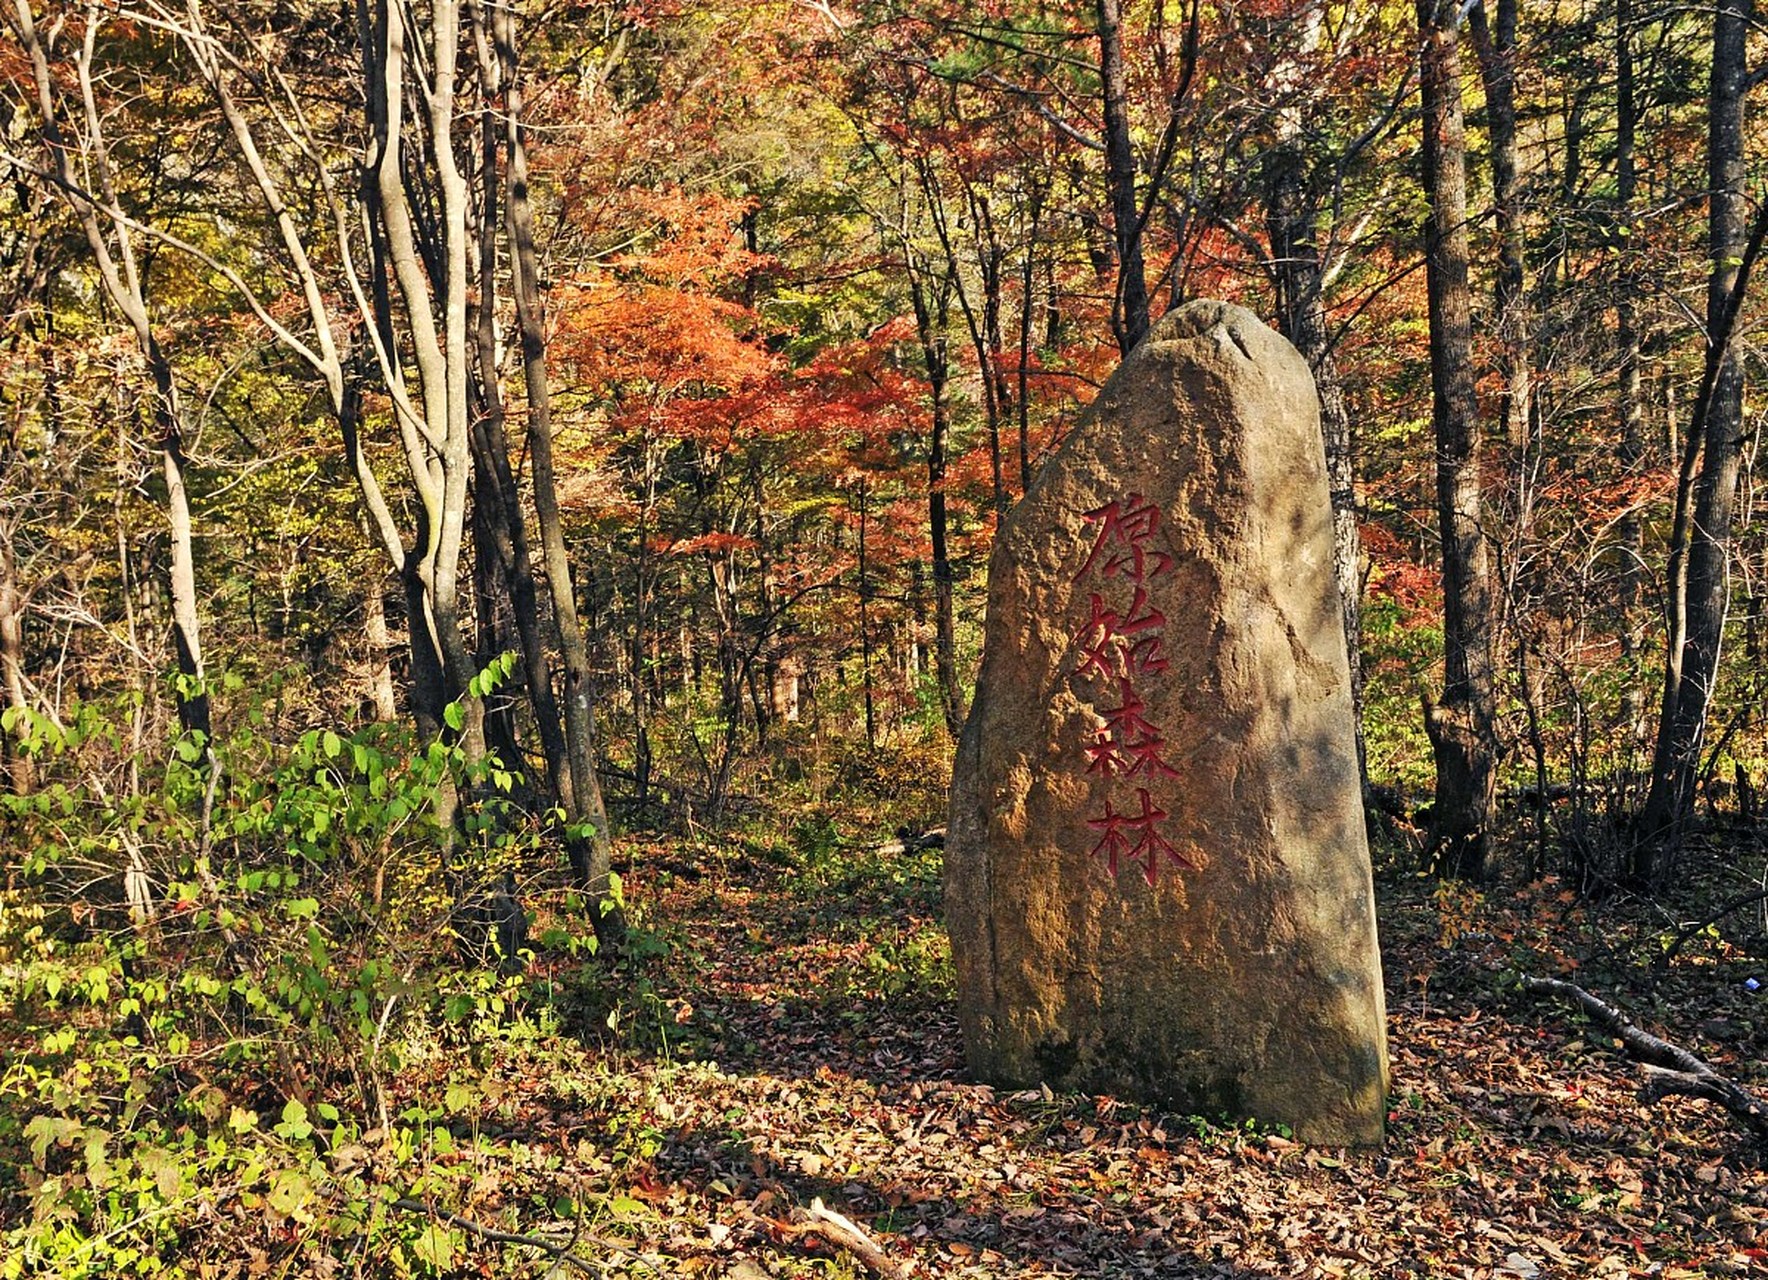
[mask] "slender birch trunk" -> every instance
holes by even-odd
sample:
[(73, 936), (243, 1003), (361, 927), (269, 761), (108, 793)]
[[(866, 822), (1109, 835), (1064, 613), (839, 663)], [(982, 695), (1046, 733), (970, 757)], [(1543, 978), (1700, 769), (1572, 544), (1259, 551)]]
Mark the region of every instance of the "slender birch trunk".
[(134, 248), (134, 230), (119, 211), (113, 169), (92, 74), (96, 46), (105, 13), (98, 5), (88, 5), (74, 67), (78, 93), (78, 118), (64, 125), (62, 95), (28, 0), (13, 0), (10, 23), (30, 62), (42, 138), (52, 166), (93, 257), (104, 293), (128, 323), (153, 390), (152, 418), (166, 494), (165, 510), (170, 538), (171, 562), (168, 584), (178, 679), (175, 695), (181, 729), (208, 737), (212, 728), (201, 639), (181, 404), (173, 369), (154, 332), (147, 293)]
[(622, 943), (626, 924), (611, 891), (611, 831), (595, 762), (594, 692), (589, 646), (576, 603), (558, 499), (552, 443), (551, 399), (546, 360), (546, 324), (522, 120), (524, 106), (511, 12), (502, 6), (493, 9), (493, 32), (501, 68), (506, 136), (505, 207), (514, 300), (520, 337), (527, 404), (527, 443), (542, 559), (564, 671), (563, 706), (568, 812), (574, 832), (569, 847), (573, 869), (595, 905), (596, 934), (608, 946)]

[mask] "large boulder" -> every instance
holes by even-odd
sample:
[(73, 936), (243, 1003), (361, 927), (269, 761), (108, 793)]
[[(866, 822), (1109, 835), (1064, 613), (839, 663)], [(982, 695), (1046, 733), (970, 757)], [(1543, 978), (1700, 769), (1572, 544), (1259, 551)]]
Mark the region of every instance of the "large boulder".
[(1301, 1139), (1336, 1144), (1380, 1141), (1387, 1083), (1384, 1006), (1340, 606), (1334, 591), (1331, 518), (1315, 386), (1300, 354), (1245, 309), (1201, 301), (1170, 312), (1128, 358), (1001, 528), (992, 560), (982, 674), (958, 752), (947, 837), (946, 912), (957, 970), (960, 1017), (972, 1070), (993, 1082), (1084, 1090), (1289, 1125)]

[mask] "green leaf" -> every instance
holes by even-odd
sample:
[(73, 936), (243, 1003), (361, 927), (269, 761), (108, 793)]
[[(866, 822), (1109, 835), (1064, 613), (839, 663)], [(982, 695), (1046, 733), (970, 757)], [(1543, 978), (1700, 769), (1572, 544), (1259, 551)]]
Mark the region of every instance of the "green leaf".
[(343, 744), (338, 734), (328, 729), (323, 735), (322, 744), (327, 758), (336, 758), (341, 752)]
[(267, 1204), (274, 1212), (303, 1220), (309, 1218), (305, 1207), (313, 1197), (313, 1187), (306, 1175), (295, 1169), (278, 1169), (271, 1174)]
[(412, 1251), (420, 1260), (439, 1272), (449, 1271), (453, 1266), (455, 1249), (452, 1233), (438, 1223), (431, 1222), (420, 1236), (412, 1242)]
[(460, 732), (464, 726), (465, 715), (461, 704), (457, 702), (448, 704), (444, 710), (444, 719), (449, 728)]
[(62, 1146), (71, 1145), (81, 1129), (78, 1122), (65, 1118), (40, 1115), (31, 1120), (26, 1126), (24, 1132), (30, 1144), (34, 1160), (39, 1168), (44, 1168), (48, 1149), (51, 1144)]
[(305, 1105), (296, 1099), (290, 1099), (283, 1109), (281, 1122), (275, 1126), (275, 1132), (293, 1141), (300, 1141), (311, 1135), (313, 1131)]
[(88, 1000), (94, 1004), (108, 1003), (110, 992), (110, 975), (108, 969), (95, 965), (88, 968), (83, 976), (82, 983), (86, 990)]
[(463, 1113), (473, 1106), (479, 1096), (477, 1090), (468, 1085), (460, 1083), (452, 1083), (446, 1089), (444, 1099), (445, 1107), (452, 1113)]

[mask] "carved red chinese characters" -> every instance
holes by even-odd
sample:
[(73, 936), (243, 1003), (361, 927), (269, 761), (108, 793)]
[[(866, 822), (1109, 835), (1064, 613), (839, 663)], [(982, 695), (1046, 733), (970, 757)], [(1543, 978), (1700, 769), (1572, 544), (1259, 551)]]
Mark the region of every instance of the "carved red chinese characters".
[[(1083, 746), (1090, 771), (1129, 778), (1178, 775), (1161, 756), (1166, 741), (1158, 726), (1145, 718), (1146, 705), (1135, 689), (1136, 678), (1165, 671), (1169, 665), (1161, 649), (1166, 615), (1150, 605), (1145, 580), (1171, 571), (1173, 556), (1154, 545), (1160, 522), (1160, 509), (1135, 492), (1085, 512), (1085, 520), (1097, 526), (1097, 535), (1074, 583), (1080, 584), (1095, 576), (1126, 581), (1134, 592), (1124, 613), (1107, 608), (1102, 594), (1090, 591), (1090, 613), (1073, 640), (1080, 654), (1076, 675), (1101, 677), (1116, 684), (1121, 705), (1101, 711), (1101, 722)], [(1148, 788), (1139, 785), (1134, 791), (1139, 813), (1115, 813), (1108, 794), (1102, 812), (1088, 817), (1088, 825), (1102, 834), (1092, 853), (1101, 856), (1114, 878), (1123, 859), (1137, 864), (1150, 888), (1156, 884), (1164, 864), (1193, 869), (1198, 865), (1165, 839), (1158, 825), (1168, 812), (1154, 806)]]

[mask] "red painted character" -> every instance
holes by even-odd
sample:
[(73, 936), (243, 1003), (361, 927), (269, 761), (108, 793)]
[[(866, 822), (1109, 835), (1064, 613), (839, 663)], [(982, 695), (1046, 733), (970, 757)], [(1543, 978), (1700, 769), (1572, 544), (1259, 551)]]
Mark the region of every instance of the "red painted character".
[(1164, 654), (1159, 629), (1164, 626), (1165, 614), (1149, 606), (1146, 590), (1137, 585), (1130, 608), (1123, 615), (1106, 607), (1100, 594), (1090, 593), (1090, 616), (1073, 640), (1083, 648), (1077, 674), (1085, 676), (1095, 671), (1109, 679), (1164, 671), (1169, 664)]
[(1114, 500), (1085, 513), (1084, 518), (1100, 526), (1094, 545), (1075, 580), (1080, 581), (1104, 555), (1103, 574), (1107, 577), (1124, 577), (1136, 583), (1169, 570), (1172, 564), (1171, 555), (1146, 546), (1158, 530), (1160, 509), (1138, 494), (1132, 493), (1123, 501)]
[(1156, 726), (1144, 717), (1146, 706), (1127, 679), (1119, 679), (1122, 705), (1103, 711), (1105, 723), (1096, 730), (1094, 742), (1086, 748), (1089, 761), (1088, 772), (1102, 771), (1111, 776), (1179, 776), (1177, 771), (1166, 764), (1160, 754), (1165, 745), (1163, 737)]
[(1103, 834), (1091, 853), (1105, 856), (1110, 873), (1116, 877), (1121, 859), (1141, 862), (1146, 881), (1151, 887), (1156, 884), (1161, 863), (1166, 860), (1184, 869), (1196, 869), (1195, 864), (1187, 859), (1158, 832), (1158, 823), (1168, 816), (1166, 811), (1153, 805), (1150, 794), (1146, 788), (1137, 788), (1140, 813), (1114, 811), (1108, 798), (1103, 816), (1088, 820), (1088, 825)]

